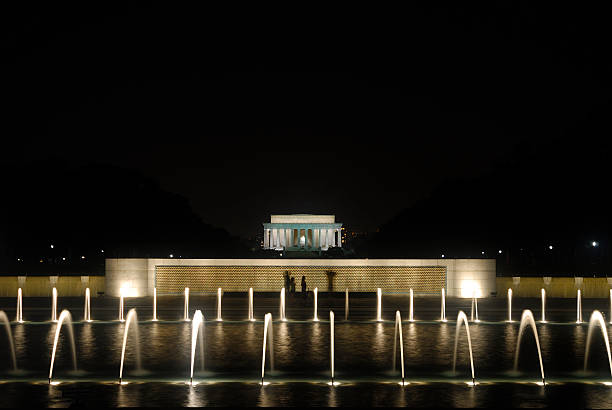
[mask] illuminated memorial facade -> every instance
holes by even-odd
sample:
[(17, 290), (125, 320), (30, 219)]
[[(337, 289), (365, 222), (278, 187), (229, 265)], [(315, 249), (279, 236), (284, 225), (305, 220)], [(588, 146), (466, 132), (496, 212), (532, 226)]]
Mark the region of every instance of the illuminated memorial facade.
[(299, 258), (236, 259), (106, 258), (105, 288), (106, 294), (112, 296), (152, 296), (155, 288), (158, 295), (181, 295), (187, 286), (193, 294), (215, 293), (219, 287), (228, 292), (247, 292), (250, 287), (256, 292), (278, 292), (284, 285), (284, 272), (298, 279), (305, 275), (310, 290), (316, 287), (321, 291), (375, 292), (379, 288), (386, 293), (408, 293), (412, 289), (416, 294), (438, 296), (443, 288), (449, 297), (486, 297), (496, 293), (496, 259), (362, 259), (309, 257), (313, 251), (323, 252), (335, 247), (341, 247), (341, 223), (335, 221), (335, 215), (319, 215), (295, 214), (291, 215), (271, 215), (270, 223), (263, 223), (264, 234), (263, 247), (267, 249), (293, 251)]
[(325, 251), (333, 247), (342, 247), (341, 233), (342, 223), (335, 222), (335, 215), (324, 215), (294, 214), (292, 215), (271, 215), (271, 219), (269, 223), (263, 223), (264, 235), (263, 248), (266, 249), (300, 251), (298, 250), (318, 251)]
[(320, 291), (343, 291), (348, 288), (352, 292), (375, 292), (378, 287), (385, 293), (407, 294), (412, 288), (416, 294), (436, 296), (444, 288), (448, 297), (489, 297), (496, 291), (496, 259), (374, 259), (318, 258), (288, 259), (283, 258), (261, 259), (187, 259), (165, 258), (107, 258), (106, 262), (105, 291), (108, 296), (119, 296), (122, 288), (125, 296), (152, 296), (155, 288), (158, 295), (181, 295), (187, 286), (193, 294), (214, 294), (219, 287), (228, 292), (247, 292), (250, 287), (256, 292), (278, 292), (284, 285), (283, 275), (285, 271), (297, 278), (306, 277), (310, 290), (317, 286)]

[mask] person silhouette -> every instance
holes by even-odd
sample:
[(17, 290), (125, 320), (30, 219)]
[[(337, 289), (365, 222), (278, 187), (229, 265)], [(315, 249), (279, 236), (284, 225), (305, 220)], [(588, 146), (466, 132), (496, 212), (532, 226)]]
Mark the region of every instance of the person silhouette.
[(301, 289), (302, 295), (305, 299), (307, 295), (307, 285), (306, 280), (304, 275), (303, 274), (301, 281)]

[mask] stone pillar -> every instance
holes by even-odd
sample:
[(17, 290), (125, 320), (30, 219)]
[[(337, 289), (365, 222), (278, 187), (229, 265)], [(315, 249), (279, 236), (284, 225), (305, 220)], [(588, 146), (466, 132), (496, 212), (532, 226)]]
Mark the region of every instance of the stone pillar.
[(338, 234), (338, 247), (342, 247), (342, 240), (341, 233), (341, 229), (339, 229), (337, 230)]
[(272, 232), (272, 248), (276, 248), (277, 247), (278, 233), (277, 229), (273, 229)]
[(313, 236), (314, 247), (316, 248), (320, 248), (320, 229), (316, 229), (312, 232), (314, 233)]
[(264, 229), (264, 249), (268, 249), (269, 247), (269, 229)]

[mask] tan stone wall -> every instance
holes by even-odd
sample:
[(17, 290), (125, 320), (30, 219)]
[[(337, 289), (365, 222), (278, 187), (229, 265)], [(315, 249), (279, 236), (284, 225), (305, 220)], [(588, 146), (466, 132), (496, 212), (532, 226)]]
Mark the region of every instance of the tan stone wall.
[[(157, 267), (212, 267), (251, 270), (278, 268), (271, 278), (263, 277), (260, 285), (251, 277), (243, 276), (241, 283), (235, 278), (227, 279), (211, 277), (199, 279), (210, 285), (209, 289), (215, 289), (220, 286), (225, 290), (246, 291), (250, 286), (259, 291), (278, 291), (282, 285), (282, 271), (286, 270), (296, 277), (296, 290), (299, 290), (301, 275), (295, 276), (301, 268), (311, 271), (307, 276), (307, 283), (310, 288), (317, 286), (321, 289), (327, 289), (327, 281), (324, 273), (326, 269), (337, 271), (338, 275), (334, 280), (334, 289), (357, 288), (361, 291), (375, 292), (377, 287), (381, 287), (384, 292), (407, 292), (409, 287), (417, 287), (407, 283), (403, 278), (399, 278), (402, 286), (398, 288), (398, 280), (390, 280), (365, 273), (378, 269), (382, 271), (397, 268), (398, 271), (407, 268), (442, 267), (446, 268), (446, 287), (448, 297), (470, 297), (474, 294), (479, 297), (490, 297), (496, 290), (496, 259), (329, 259), (180, 259), (174, 258), (170, 259), (106, 258), (106, 295), (119, 296), (122, 290), (132, 296), (152, 296), (156, 281)], [(169, 276), (177, 281), (171, 292), (182, 292), (183, 286), (197, 288), (177, 272), (175, 277)], [(340, 274), (346, 269), (354, 270), (352, 277)], [(440, 290), (443, 284), (437, 284)]]
[(441, 289), (446, 287), (446, 267), (439, 266), (421, 267), (392, 266), (366, 267), (362, 266), (344, 267), (280, 266), (156, 266), (156, 286), (158, 294), (181, 294), (187, 286), (191, 292), (216, 292), (218, 287), (231, 292), (244, 292), (251, 286), (255, 292), (264, 291), (277, 291), (284, 286), (283, 277), (285, 271), (295, 278), (296, 291), (301, 291), (301, 278), (303, 274), (306, 278), (308, 289), (313, 290), (316, 286), (321, 291), (328, 291), (328, 281), (326, 271), (334, 271), (333, 286), (335, 291), (342, 291), (347, 288), (354, 292), (373, 292), (378, 286), (385, 292), (400, 292), (407, 293), (411, 288), (418, 294), (439, 294)]
[(581, 288), (583, 298), (609, 298), (609, 292), (610, 286), (606, 278), (583, 278), (582, 284), (578, 287), (575, 278), (551, 278), (550, 284), (546, 285), (542, 277), (521, 277), (518, 285), (514, 285), (512, 277), (498, 277), (496, 281), (497, 283), (497, 297), (506, 296), (508, 288), (512, 288), (514, 297), (540, 297), (542, 287), (546, 290), (547, 297), (570, 298), (575, 298), (577, 293), (577, 289)]
[[(92, 297), (97, 297), (99, 292), (105, 292), (105, 276), (91, 276), (87, 277), (75, 276), (59, 276), (55, 285), (59, 296), (83, 296), (88, 286)], [(50, 276), (26, 276), (22, 287), (23, 297), (51, 296), (53, 286)], [(0, 276), (0, 297), (16, 297), (19, 286), (19, 276)]]

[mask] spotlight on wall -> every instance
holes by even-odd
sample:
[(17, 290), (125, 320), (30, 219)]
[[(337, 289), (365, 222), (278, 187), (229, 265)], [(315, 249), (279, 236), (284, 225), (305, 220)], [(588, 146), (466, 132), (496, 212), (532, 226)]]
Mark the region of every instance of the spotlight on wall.
[(481, 288), (476, 281), (470, 280), (465, 280), (461, 282), (460, 290), (461, 288), (461, 297), (466, 298), (478, 297), (477, 298), (483, 297), (483, 293)]

